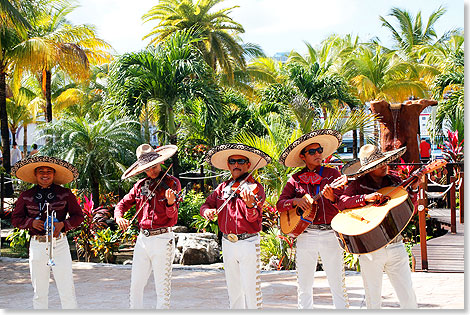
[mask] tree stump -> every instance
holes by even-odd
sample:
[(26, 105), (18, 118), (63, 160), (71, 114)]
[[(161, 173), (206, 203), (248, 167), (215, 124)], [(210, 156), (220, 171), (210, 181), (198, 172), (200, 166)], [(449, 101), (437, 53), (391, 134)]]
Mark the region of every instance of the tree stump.
[(384, 100), (378, 101), (372, 101), (370, 107), (372, 112), (379, 115), (380, 129), (380, 146), (384, 152), (400, 148), (406, 145), (407, 149), (402, 158), (407, 163), (419, 163), (419, 148), (417, 136), (419, 128), (419, 114), (427, 107), (437, 105), (438, 101), (432, 100), (421, 99), (419, 100), (408, 100), (401, 104), (390, 104)]

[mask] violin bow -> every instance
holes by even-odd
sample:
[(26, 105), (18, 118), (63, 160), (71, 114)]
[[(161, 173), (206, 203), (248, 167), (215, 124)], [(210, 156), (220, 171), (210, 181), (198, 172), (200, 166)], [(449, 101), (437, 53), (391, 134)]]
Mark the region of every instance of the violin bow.
[[(227, 204), (231, 199), (237, 192), (239, 188), (237, 188), (237, 189), (233, 191), (220, 207), (217, 209), (216, 213), (218, 214)], [(263, 159), (261, 158), (260, 158), (253, 168), (251, 172), (245, 178), (240, 184), (239, 187), (240, 187), (247, 182), (248, 179), (256, 169), (256, 167), (260, 162)]]
[[(153, 194), (153, 193), (155, 190), (160, 184), (166, 175), (173, 165), (173, 163), (172, 163), (165, 172), (161, 178), (153, 189), (150, 193), (149, 195)], [(141, 206), (129, 222), (129, 224), (128, 229), (132, 224), (132, 223), (137, 216), (143, 208), (144, 204), (141, 205)]]

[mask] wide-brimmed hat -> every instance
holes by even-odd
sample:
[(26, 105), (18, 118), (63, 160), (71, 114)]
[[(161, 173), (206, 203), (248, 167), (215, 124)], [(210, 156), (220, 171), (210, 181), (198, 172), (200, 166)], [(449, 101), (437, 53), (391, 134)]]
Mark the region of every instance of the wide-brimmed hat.
[(269, 155), (262, 151), (253, 147), (244, 144), (236, 143), (229, 143), (216, 146), (210, 149), (206, 154), (205, 161), (210, 164), (219, 169), (229, 170), (227, 163), (230, 156), (236, 155), (240, 155), (244, 156), (248, 158), (251, 164), (248, 171), (261, 168), (265, 166), (270, 163), (272, 159)]
[(337, 131), (330, 129), (319, 129), (303, 135), (288, 146), (282, 153), (279, 159), (279, 162), (288, 167), (300, 167), (305, 166), (305, 162), (300, 158), (300, 154), (303, 149), (309, 145), (316, 143), (323, 147), (322, 160), (334, 153), (340, 145), (342, 141), (342, 135)]
[(54, 184), (61, 185), (66, 184), (74, 180), (78, 177), (78, 171), (75, 166), (74, 166), (68, 162), (58, 158), (46, 156), (33, 155), (33, 156), (27, 158), (19, 161), (14, 165), (11, 171), (11, 174), (24, 181), (30, 183), (37, 184), (37, 179), (35, 173), (35, 169), (39, 167), (49, 167), (54, 169), (55, 171), (53, 182)]
[(406, 147), (404, 147), (394, 150), (386, 152), (382, 152), (377, 146), (370, 144), (366, 144), (360, 148), (357, 161), (356, 159), (348, 163), (341, 169), (341, 173), (351, 178), (359, 177), (365, 174), (383, 166), (398, 158), (404, 154), (406, 150)]
[(141, 144), (136, 150), (137, 161), (130, 166), (123, 174), (121, 177), (123, 180), (130, 177), (135, 176), (156, 165), (163, 162), (175, 154), (178, 149), (177, 145), (165, 145), (154, 149), (148, 144)]

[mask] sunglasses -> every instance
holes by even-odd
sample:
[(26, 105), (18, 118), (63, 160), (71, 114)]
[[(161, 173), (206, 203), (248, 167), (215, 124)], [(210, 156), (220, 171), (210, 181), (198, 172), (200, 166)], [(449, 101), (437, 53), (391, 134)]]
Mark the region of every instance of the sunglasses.
[(238, 163), (239, 165), (243, 165), (250, 162), (248, 161), (250, 160), (244, 159), (228, 159), (228, 163), (231, 165), (235, 165), (233, 164)]
[(302, 154), (308, 153), (310, 155), (314, 155), (317, 151), (319, 154), (323, 153), (323, 149), (321, 146), (317, 148), (312, 148), (308, 150), (304, 151), (304, 153)]

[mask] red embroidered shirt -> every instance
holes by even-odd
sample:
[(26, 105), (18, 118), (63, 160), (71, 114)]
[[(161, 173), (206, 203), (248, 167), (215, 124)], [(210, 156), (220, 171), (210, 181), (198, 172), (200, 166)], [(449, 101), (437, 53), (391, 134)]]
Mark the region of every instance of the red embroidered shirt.
[[(153, 198), (149, 198), (148, 193), (152, 192), (159, 179), (152, 180), (149, 176), (136, 183), (127, 195), (116, 205), (114, 213), (115, 218), (122, 217), (124, 213), (130, 209), (134, 205), (136, 205), (136, 211), (140, 210), (137, 219), (139, 223), (139, 227), (143, 229), (154, 229), (164, 227), (169, 227), (173, 226), (177, 223), (178, 213), (178, 204), (176, 201), (172, 206), (167, 206), (167, 201), (163, 193), (169, 188), (161, 183), (157, 189), (155, 189)], [(181, 190), (181, 185), (178, 179), (170, 175), (165, 176), (176, 183), (176, 187), (175, 191), (180, 192)], [(150, 180), (148, 189), (145, 188), (145, 182)]]
[[(283, 190), (276, 205), (277, 211), (282, 212), (287, 211), (295, 207), (293, 204), (293, 199), (302, 197), (307, 193), (313, 197), (316, 195), (317, 185), (313, 185), (310, 180), (309, 183), (305, 183), (305, 173), (313, 172), (318, 174), (321, 166), (318, 166), (315, 170), (311, 171), (306, 167), (289, 178), (286, 185)], [(318, 201), (318, 212), (312, 224), (330, 224), (332, 219), (338, 212), (336, 206), (327, 199), (322, 196)], [(341, 175), (337, 169), (330, 167), (324, 166), (322, 172), (319, 191), (321, 191), (326, 184), (329, 184)], [(334, 189), (334, 193), (340, 196), (344, 188)], [(304, 176), (304, 182), (299, 178)], [(314, 178), (311, 175), (310, 178)]]
[[(366, 194), (372, 193), (382, 188), (390, 186), (395, 186), (403, 181), (401, 179), (393, 175), (389, 174), (384, 177), (381, 186), (377, 185), (375, 181), (368, 175), (370, 174), (366, 174), (350, 182), (349, 182), (343, 193), (339, 198), (337, 205), (339, 210), (350, 209), (365, 206), (367, 203), (364, 198)], [(410, 197), (416, 209), (417, 203), (417, 194), (412, 192), (409, 187), (408, 192)]]
[[(79, 226), (84, 219), (84, 216), (81, 208), (75, 196), (70, 189), (57, 185), (53, 185), (55, 196), (54, 200), (50, 201), (50, 211), (56, 211), (56, 217), (58, 221), (64, 223), (64, 227), (62, 231), (65, 232)], [(40, 211), (38, 202), (34, 200), (38, 185), (21, 193), (15, 204), (15, 208), (12, 214), (12, 225), (21, 229), (28, 229), (31, 235), (44, 235), (46, 231), (40, 231), (32, 227), (32, 222), (39, 216), (43, 222), (46, 218), (46, 210)]]
[[(258, 189), (257, 197), (260, 201), (256, 208), (248, 209), (243, 199), (239, 195), (235, 195), (220, 212), (218, 215), (218, 224), (222, 233), (228, 234), (232, 233), (236, 234), (249, 233), (256, 233), (261, 230), (262, 214), (262, 207), (266, 198), (263, 186), (258, 182), (256, 182)], [(224, 181), (216, 188), (212, 194), (208, 196), (205, 202), (200, 209), (200, 213), (202, 216), (206, 209), (218, 209), (224, 202), (224, 190), (232, 180)]]

